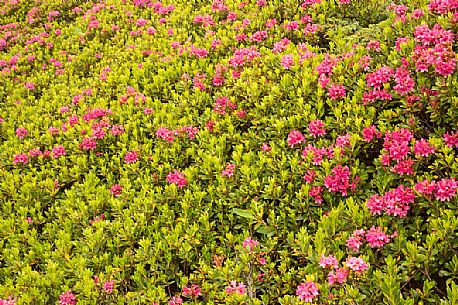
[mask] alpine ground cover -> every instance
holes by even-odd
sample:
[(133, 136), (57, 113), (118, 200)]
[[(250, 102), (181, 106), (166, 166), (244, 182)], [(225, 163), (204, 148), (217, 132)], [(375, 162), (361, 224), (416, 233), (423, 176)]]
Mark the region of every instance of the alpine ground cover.
[(458, 4), (456, 0), (377, 1), (373, 0), (221, 0), (205, 1), (163, 0), (48, 1), (2, 0), (0, 10), (0, 304), (441, 304), (458, 304), (458, 101), (457, 42)]

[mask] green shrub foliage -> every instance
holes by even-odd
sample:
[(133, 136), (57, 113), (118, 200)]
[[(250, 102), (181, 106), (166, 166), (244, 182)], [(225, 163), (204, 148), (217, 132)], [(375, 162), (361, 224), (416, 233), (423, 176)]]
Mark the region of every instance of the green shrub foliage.
[(369, 0), (162, 0), (46, 1), (2, 0), (0, 14), (0, 304), (287, 304), (458, 304), (458, 161), (458, 115), (457, 40), (458, 4), (455, 0), (409, 0), (392, 2)]

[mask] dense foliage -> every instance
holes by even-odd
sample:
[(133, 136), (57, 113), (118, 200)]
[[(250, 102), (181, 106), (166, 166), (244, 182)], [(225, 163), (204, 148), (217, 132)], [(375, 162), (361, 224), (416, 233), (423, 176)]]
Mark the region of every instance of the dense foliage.
[(1, 0), (0, 13), (0, 304), (305, 304), (458, 304), (458, 103), (457, 40), (458, 2), (454, 0), (410, 0), (391, 2), (379, 0), (163, 0), (48, 1)]

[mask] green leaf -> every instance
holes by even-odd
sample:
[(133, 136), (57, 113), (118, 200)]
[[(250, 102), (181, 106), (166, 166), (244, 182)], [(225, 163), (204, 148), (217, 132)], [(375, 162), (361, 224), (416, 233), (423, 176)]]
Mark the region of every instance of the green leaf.
[(253, 216), (251, 211), (247, 210), (240, 209), (236, 208), (234, 208), (233, 207), (232, 212), (242, 217), (247, 218), (252, 218), (255, 216)]

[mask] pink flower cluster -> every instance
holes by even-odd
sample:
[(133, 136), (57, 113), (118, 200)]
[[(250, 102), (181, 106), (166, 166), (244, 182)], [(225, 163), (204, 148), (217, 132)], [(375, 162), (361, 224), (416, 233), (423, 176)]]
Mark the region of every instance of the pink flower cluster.
[(60, 295), (59, 300), (59, 305), (74, 305), (77, 303), (77, 299), (75, 295), (70, 291), (72, 290), (68, 290)]
[(333, 169), (331, 174), (325, 177), (324, 182), (325, 187), (331, 192), (340, 192), (343, 196), (347, 196), (348, 191), (354, 191), (356, 188), (356, 184), (358, 180), (357, 178), (350, 184), (350, 170), (348, 166), (343, 166), (339, 164), (335, 167)]
[(197, 297), (202, 295), (202, 292), (200, 287), (199, 286), (199, 285), (194, 284), (189, 286), (184, 286), (182, 289), (182, 295), (186, 297), (188, 297), (197, 298)]
[(103, 290), (107, 293), (110, 294), (112, 293), (114, 288), (115, 282), (116, 281), (112, 280), (110, 281), (106, 281), (103, 286)]
[(180, 188), (181, 189), (188, 183), (186, 179), (185, 175), (177, 170), (172, 171), (174, 172), (169, 172), (166, 178), (168, 183), (177, 185), (179, 189)]
[(290, 147), (294, 147), (296, 145), (304, 142), (305, 140), (305, 138), (301, 132), (296, 130), (293, 130), (289, 133), (287, 142)]
[(320, 120), (313, 120), (309, 123), (308, 128), (308, 130), (310, 134), (314, 137), (317, 137), (322, 136), (326, 134), (326, 129), (324, 128), (325, 124)]
[(169, 300), (168, 305), (179, 305), (183, 304), (183, 299), (181, 297), (177, 296), (174, 296)]
[(222, 172), (222, 176), (231, 177), (235, 174), (234, 173), (236, 166), (235, 164), (227, 164), (225, 168)]
[(433, 180), (432, 181), (426, 180), (419, 182), (415, 185), (415, 190), (420, 194), (426, 196), (434, 196), (435, 199), (441, 201), (448, 201), (452, 199), (456, 195), (458, 187), (458, 181), (452, 178), (453, 179), (442, 179), (437, 182)]
[(127, 164), (131, 164), (137, 162), (139, 157), (137, 152), (135, 151), (131, 151), (127, 152), (124, 158), (124, 162)]
[(7, 299), (0, 299), (0, 305), (15, 305), (17, 300), (18, 299), (10, 297)]
[(251, 238), (252, 237), (248, 237), (243, 241), (242, 245), (244, 249), (245, 248), (249, 250), (251, 252), (254, 250), (252, 249), (259, 245), (259, 243), (258, 241)]
[(366, 270), (368, 269), (368, 264), (361, 258), (352, 257), (348, 257), (346, 260), (346, 266), (352, 270), (356, 273), (361, 274)]
[(308, 302), (312, 302), (314, 298), (318, 296), (319, 295), (319, 291), (317, 286), (316, 285), (313, 281), (308, 281), (304, 283), (299, 284), (296, 290), (296, 294), (300, 300), (302, 300)]
[(382, 196), (377, 194), (370, 197), (366, 205), (372, 214), (382, 214), (383, 211), (388, 215), (403, 217), (407, 216), (407, 214), (410, 209), (410, 204), (414, 202), (415, 196), (413, 190), (401, 184), (400, 186), (392, 190), (387, 192)]
[(113, 196), (118, 197), (122, 194), (123, 187), (122, 186), (118, 184), (114, 184), (110, 189), (110, 192)]
[(239, 295), (242, 295), (246, 293), (246, 287), (243, 282), (238, 283), (234, 280), (235, 281), (231, 281), (229, 285), (227, 286), (225, 290), (228, 295), (236, 293)]

